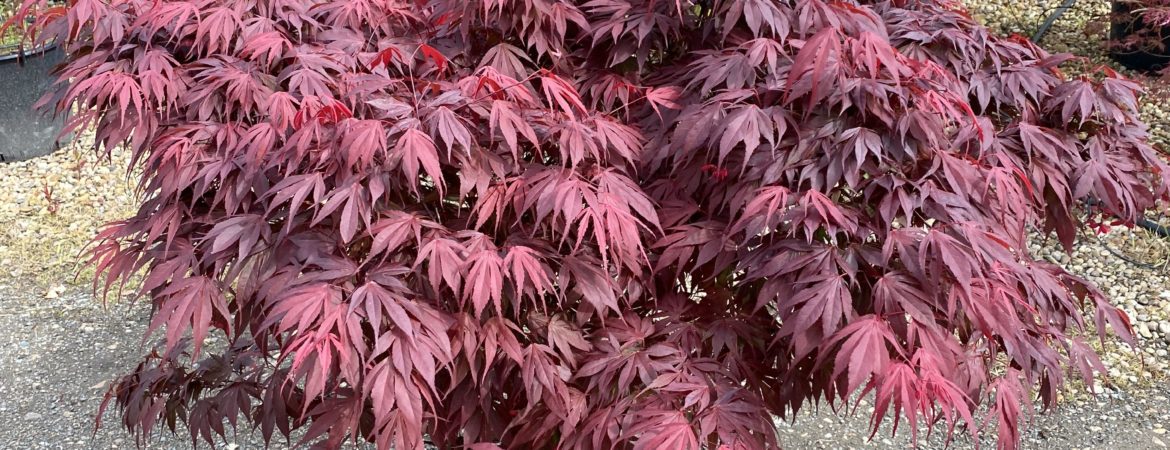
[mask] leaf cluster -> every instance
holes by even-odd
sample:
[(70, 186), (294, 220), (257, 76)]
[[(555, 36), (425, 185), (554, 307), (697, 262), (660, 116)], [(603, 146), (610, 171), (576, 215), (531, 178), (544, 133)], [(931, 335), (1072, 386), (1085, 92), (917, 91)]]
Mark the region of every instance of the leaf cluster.
[[(1088, 282), (1028, 253), (1029, 230), (1053, 234), (1068, 248), (1077, 238), (1079, 200), (1092, 196), (1111, 214), (1132, 219), (1166, 194), (1166, 165), (1156, 157), (1135, 109), (1140, 86), (1104, 68), (1092, 76), (1068, 77), (1058, 67), (1070, 57), (1050, 54), (1022, 39), (993, 37), (951, 0), (672, 0), (78, 0), (39, 27), (41, 37), (65, 43), (69, 54), (47, 103), (61, 111), (77, 106), (70, 128), (94, 126), (99, 150), (124, 145), (144, 169), (140, 212), (101, 231), (91, 254), (106, 291), (143, 272), (140, 295), (153, 303), (151, 326), (166, 338), (109, 392), (125, 426), (145, 437), (160, 424), (186, 423), (193, 441), (212, 441), (241, 418), (269, 439), (303, 428), (305, 441), (332, 450), (351, 440), (374, 442), (379, 449), (446, 448), (686, 449), (778, 447), (773, 421), (820, 401), (846, 408), (853, 393), (875, 393), (874, 429), (889, 414), (912, 430), (941, 421), (973, 433), (998, 429), (1000, 448), (1016, 448), (1021, 414), (1035, 395), (1048, 407), (1071, 374), (1091, 377), (1103, 367), (1082, 337), (1111, 330), (1132, 343), (1129, 319)], [(202, 344), (213, 333), (229, 343), (211, 351)]]

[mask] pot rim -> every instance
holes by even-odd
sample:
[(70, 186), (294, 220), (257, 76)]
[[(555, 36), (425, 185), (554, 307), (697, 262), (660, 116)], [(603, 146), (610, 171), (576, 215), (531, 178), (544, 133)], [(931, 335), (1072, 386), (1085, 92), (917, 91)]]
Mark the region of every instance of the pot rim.
[[(19, 58), (41, 57), (54, 50), (58, 47), (56, 43), (49, 43), (41, 46), (26, 49), (22, 52), (17, 52), (15, 48), (7, 49), (8, 53), (0, 53), (0, 65), (18, 60)], [(0, 51), (6, 51), (6, 48), (0, 47)]]

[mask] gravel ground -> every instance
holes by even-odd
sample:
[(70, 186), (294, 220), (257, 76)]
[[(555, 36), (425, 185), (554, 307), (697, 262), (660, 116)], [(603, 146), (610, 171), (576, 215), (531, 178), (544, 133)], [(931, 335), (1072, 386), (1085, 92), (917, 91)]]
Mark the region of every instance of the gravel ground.
[[(92, 279), (92, 270), (79, 264), (79, 252), (103, 224), (131, 216), (137, 208), (131, 182), (139, 177), (127, 178), (124, 171), (129, 161), (127, 152), (116, 151), (110, 160), (99, 158), (79, 144), (71, 144), (65, 149), (44, 157), (0, 165), (0, 223), (5, 224), (0, 230), (0, 276), (23, 280), (29, 287), (45, 292), (69, 283), (76, 276), (82, 283)], [(92, 142), (92, 135), (84, 135), (75, 142)]]
[[(104, 308), (99, 301), (77, 289), (68, 290), (50, 299), (12, 280), (2, 280), (0, 284), (0, 359), (0, 449), (101, 449), (134, 448), (134, 439), (118, 426), (117, 418), (108, 413), (104, 426), (94, 435), (94, 417), (109, 382), (116, 376), (133, 367), (142, 353), (139, 342), (146, 325), (147, 310), (143, 307), (130, 307), (125, 303)], [(192, 447), (180, 437), (161, 436), (151, 448), (184, 449)], [(241, 448), (260, 448), (253, 445)]]
[[(108, 382), (136, 363), (143, 349), (138, 345), (147, 323), (147, 307), (115, 302), (108, 308), (79, 288), (68, 288), (51, 299), (13, 280), (0, 280), (0, 375), (0, 450), (49, 449), (133, 449), (135, 439), (120, 428), (116, 414), (107, 412), (102, 428), (93, 433), (94, 416)], [(1072, 393), (1054, 412), (1037, 415), (1025, 434), (1025, 449), (1162, 449), (1170, 442), (1165, 430), (1170, 424), (1170, 385), (1163, 383), (1134, 383), (1128, 389), (1106, 384), (1095, 397)], [(796, 424), (780, 423), (780, 436), (788, 449), (892, 449), (913, 448), (905, 430), (890, 438), (888, 419), (873, 442), (867, 442), (870, 403), (863, 403), (856, 416), (838, 417), (826, 409), (802, 412)], [(193, 448), (182, 429), (178, 436), (159, 433), (148, 448), (180, 450)], [(256, 433), (243, 432), (237, 437), (214, 447), (222, 449), (256, 449), (264, 446)], [(922, 439), (918, 449), (944, 449), (940, 434)], [(950, 448), (975, 448), (969, 437), (962, 435)], [(994, 449), (993, 436), (983, 436), (982, 445)], [(283, 449), (290, 446), (278, 442), (270, 448)]]
[[(146, 303), (132, 304), (124, 300), (113, 300), (106, 306), (86, 288), (70, 287), (55, 291), (51, 298), (17, 279), (0, 276), (0, 450), (136, 449), (135, 437), (120, 427), (120, 420), (112, 404), (102, 419), (102, 426), (95, 431), (95, 417), (109, 384), (137, 364), (145, 351), (141, 341), (148, 324), (149, 307)], [(265, 448), (261, 435), (246, 428), (211, 447), (201, 440), (196, 448), (181, 424), (176, 435), (161, 424), (145, 448), (163, 450), (209, 449), (248, 450)], [(271, 450), (297, 448), (275, 436)], [(217, 342), (213, 336), (206, 342), (213, 347)], [(361, 450), (373, 450), (373, 446), (362, 446)]]
[[(147, 322), (147, 306), (117, 303), (107, 308), (71, 281), (76, 274), (83, 284), (93, 273), (79, 265), (76, 257), (100, 224), (132, 214), (135, 203), (130, 184), (122, 171), (127, 155), (116, 151), (111, 161), (101, 160), (80, 149), (70, 148), (47, 157), (0, 166), (0, 223), (7, 225), (0, 230), (0, 449), (95, 449), (134, 448), (134, 439), (119, 427), (116, 415), (108, 413), (100, 430), (93, 432), (94, 417), (108, 382), (137, 363), (143, 351), (139, 343)], [(1042, 257), (1061, 264), (1097, 283), (1132, 317), (1141, 342), (1136, 351), (1111, 343), (1101, 350), (1110, 375), (1095, 387), (1072, 386), (1056, 410), (1036, 416), (1024, 435), (1024, 449), (1162, 449), (1170, 445), (1170, 355), (1170, 279), (1166, 272), (1170, 243), (1123, 229), (1098, 239), (1083, 240), (1071, 255), (1039, 242), (1031, 249)], [(890, 438), (888, 420), (873, 442), (867, 442), (871, 405), (862, 403), (856, 416), (838, 417), (827, 410), (802, 412), (796, 424), (778, 425), (787, 449), (911, 448), (908, 432)], [(1108, 1), (1082, 0), (1051, 31), (1042, 44), (1053, 51), (1068, 51), (1087, 57), (1092, 64), (1106, 63), (1102, 43)], [(966, 0), (976, 18), (1002, 33), (1032, 34), (1059, 0)], [(1155, 143), (1170, 143), (1170, 102), (1146, 99), (1142, 112), (1154, 131)], [(192, 446), (181, 429), (179, 437), (160, 433), (149, 448), (188, 449)], [(255, 434), (241, 433), (236, 439), (215, 446), (228, 449), (264, 448)], [(939, 433), (921, 439), (918, 448), (944, 449)], [(975, 448), (969, 437), (961, 437), (951, 448)], [(993, 435), (981, 436), (982, 445), (994, 448)], [(1150, 267), (1124, 261), (1119, 254), (1148, 263)], [(1150, 90), (1164, 89), (1151, 81)], [(270, 448), (289, 448), (280, 443)]]
[[(1164, 386), (1157, 389), (1145, 389), (1134, 392), (1121, 391), (1104, 393), (1093, 399), (1070, 402), (1049, 413), (1035, 415), (1023, 437), (1022, 448), (1032, 450), (1117, 449), (1122, 450), (1165, 449), (1170, 443), (1165, 427), (1170, 425), (1170, 411), (1166, 407), (1170, 393), (1170, 387)], [(890, 438), (890, 424), (888, 419), (872, 442), (868, 441), (870, 429), (868, 414), (873, 408), (867, 403), (862, 406), (857, 416), (841, 418), (826, 412), (802, 415), (795, 424), (783, 424), (779, 427), (781, 440), (788, 449), (894, 449), (917, 448), (925, 450), (941, 450), (946, 448), (942, 438), (945, 434), (945, 427), (938, 428), (930, 438), (921, 435), (918, 447), (913, 447), (906, 429), (900, 428), (897, 436)], [(971, 438), (962, 431), (956, 430), (957, 439), (949, 447), (953, 449), (969, 449), (976, 448)], [(995, 433), (988, 433), (980, 437), (980, 448), (995, 448)]]

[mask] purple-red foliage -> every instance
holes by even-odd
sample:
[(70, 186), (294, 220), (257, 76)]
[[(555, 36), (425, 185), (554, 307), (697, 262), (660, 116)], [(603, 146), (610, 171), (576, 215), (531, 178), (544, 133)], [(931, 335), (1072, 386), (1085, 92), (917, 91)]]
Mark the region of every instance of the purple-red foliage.
[[(444, 448), (700, 449), (776, 447), (772, 415), (786, 417), (820, 399), (841, 408), (856, 391), (876, 393), (875, 428), (890, 411), (913, 429), (940, 421), (975, 432), (998, 428), (1000, 448), (1016, 448), (1022, 407), (1036, 396), (1051, 406), (1071, 370), (1089, 378), (1102, 367), (1083, 337), (1112, 330), (1131, 342), (1129, 320), (1091, 284), (1028, 253), (1029, 229), (1053, 233), (1069, 248), (1079, 231), (1079, 198), (1097, 198), (1108, 212), (1130, 220), (1166, 194), (1166, 165), (1154, 155), (1135, 111), (1139, 86), (1108, 71), (1068, 78), (1057, 67), (1069, 57), (1051, 55), (1024, 40), (993, 37), (950, 0), (889, 1), (657, 0), (76, 0), (64, 13), (42, 22), (40, 38), (61, 40), (70, 52), (50, 101), (59, 111), (78, 106), (71, 127), (94, 126), (99, 150), (124, 144), (144, 170), (140, 211), (100, 232), (92, 255), (107, 290), (142, 271), (141, 294), (154, 303), (150, 331), (165, 329), (165, 341), (109, 391), (125, 426), (145, 437), (159, 424), (187, 423), (193, 440), (210, 440), (242, 417), (269, 439), (301, 428), (324, 449), (366, 439), (381, 448), (420, 449), (425, 438)], [(200, 344), (212, 333), (227, 337), (227, 349), (212, 353)]]
[[(1110, 50), (1118, 54), (1128, 54), (1132, 53), (1153, 55), (1164, 58), (1170, 56), (1170, 48), (1166, 48), (1170, 38), (1167, 33), (1170, 29), (1170, 0), (1113, 0), (1113, 10), (1109, 17), (1110, 24), (1126, 32), (1119, 35), (1112, 34), (1108, 43)], [(1165, 74), (1170, 74), (1164, 70), (1160, 70)]]

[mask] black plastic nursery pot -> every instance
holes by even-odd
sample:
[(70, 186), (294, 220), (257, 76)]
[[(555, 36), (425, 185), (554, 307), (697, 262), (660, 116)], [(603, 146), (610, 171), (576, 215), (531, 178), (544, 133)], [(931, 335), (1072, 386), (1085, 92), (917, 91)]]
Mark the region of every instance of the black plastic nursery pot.
[[(1152, 72), (1164, 69), (1170, 62), (1170, 26), (1160, 27), (1153, 27), (1143, 21), (1139, 15), (1131, 13), (1140, 6), (1128, 1), (1112, 1), (1113, 20), (1111, 20), (1110, 37), (1111, 48), (1109, 54), (1112, 59), (1124, 67), (1134, 70), (1146, 72)], [(1116, 42), (1121, 42), (1130, 37), (1135, 36), (1147, 36), (1150, 40), (1147, 45), (1133, 48), (1112, 48)], [(1157, 48), (1157, 42), (1160, 38), (1163, 48)]]
[(64, 118), (55, 118), (34, 109), (35, 104), (51, 85), (54, 79), (50, 72), (64, 57), (63, 51), (54, 45), (32, 50), (27, 49), (21, 54), (17, 48), (0, 48), (0, 162), (20, 161), (51, 153), (59, 148), (58, 135), (64, 126)]

